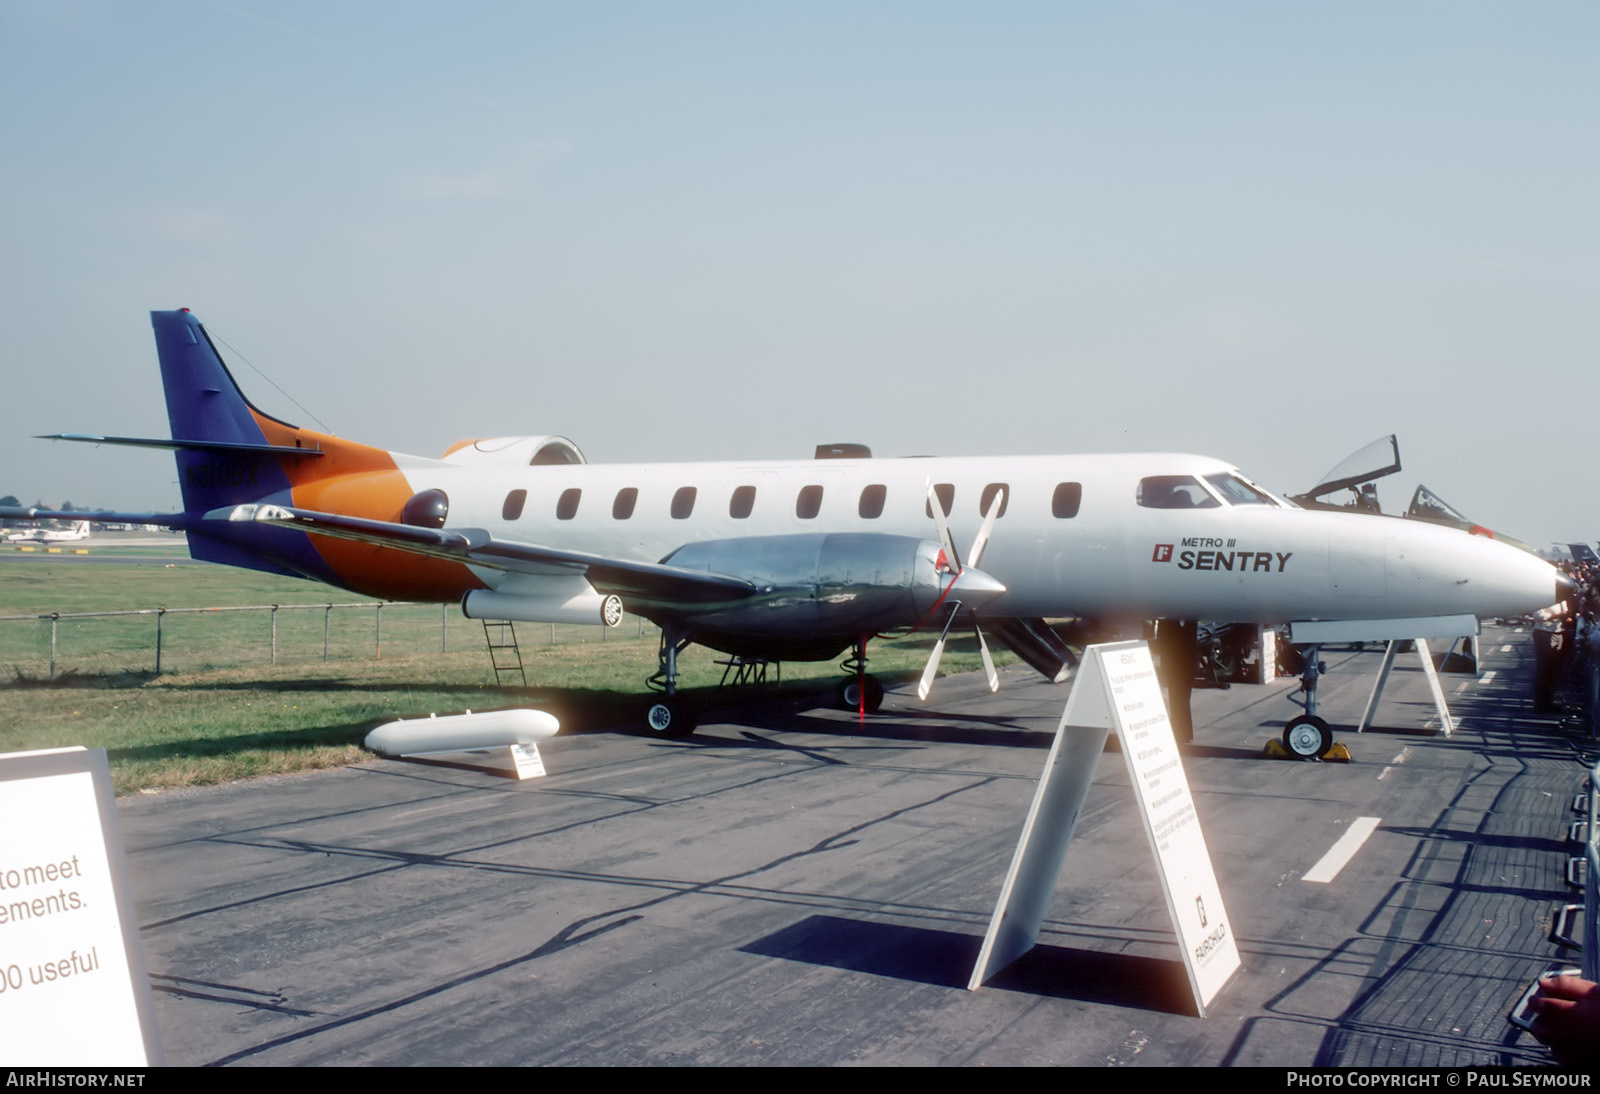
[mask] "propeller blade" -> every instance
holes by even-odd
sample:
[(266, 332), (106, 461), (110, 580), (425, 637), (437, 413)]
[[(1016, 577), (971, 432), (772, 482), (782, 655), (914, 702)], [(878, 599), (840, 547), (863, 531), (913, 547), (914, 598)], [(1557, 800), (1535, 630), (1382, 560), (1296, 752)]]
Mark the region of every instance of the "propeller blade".
[(997, 671), (981, 628), (975, 625), (974, 629), (978, 642), (983, 665), (989, 689), (993, 693), (998, 691), (999, 683)]
[(918, 695), (919, 701), (926, 699), (937, 672), (944, 650), (946, 639), (959, 609), (959, 604), (954, 604), (951, 609), (940, 636), (936, 642), (918, 685)]
[(928, 507), (933, 517), (945, 557), (951, 572), (958, 573), (964, 568), (957, 552), (946, 521), (942, 505), (930, 480), (927, 484), (927, 495)]
[(969, 552), (967, 566), (977, 567), (991, 534), (996, 517), (1004, 501), (1006, 491), (1002, 488), (997, 490), (985, 514), (981, 528)]

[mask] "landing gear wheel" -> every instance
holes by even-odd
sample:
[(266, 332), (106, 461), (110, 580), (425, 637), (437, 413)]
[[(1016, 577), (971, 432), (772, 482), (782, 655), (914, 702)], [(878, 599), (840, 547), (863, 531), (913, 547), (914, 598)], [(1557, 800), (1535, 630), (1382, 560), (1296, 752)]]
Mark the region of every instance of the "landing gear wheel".
[(1288, 722), (1281, 738), (1285, 747), (1294, 757), (1304, 760), (1310, 760), (1324, 755), (1333, 746), (1333, 733), (1327, 722), (1315, 715), (1303, 714)]
[(692, 714), (680, 700), (669, 699), (656, 702), (650, 706), (646, 714), (646, 726), (653, 735), (672, 738), (684, 737), (692, 734), (695, 728), (695, 721)]
[(868, 714), (878, 712), (884, 697), (884, 686), (874, 675), (865, 676), (848, 678), (841, 683), (839, 693), (841, 705), (844, 709), (851, 711), (865, 710)]

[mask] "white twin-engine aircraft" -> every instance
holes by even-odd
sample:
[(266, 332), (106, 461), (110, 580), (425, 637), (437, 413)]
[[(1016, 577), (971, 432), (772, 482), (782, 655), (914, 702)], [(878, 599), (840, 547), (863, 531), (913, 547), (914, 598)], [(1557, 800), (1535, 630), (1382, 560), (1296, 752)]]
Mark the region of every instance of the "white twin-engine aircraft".
[(28, 543), (40, 543), (44, 544), (85, 540), (90, 537), (90, 527), (88, 521), (80, 520), (72, 528), (63, 530), (38, 527), (7, 533), (4, 537), (5, 542)]
[[(883, 687), (861, 670), (870, 638), (919, 626), (941, 632), (918, 691), (925, 698), (951, 626), (976, 629), (991, 688), (998, 685), (983, 634), (993, 636), (1048, 678), (1064, 680), (1074, 655), (1044, 620), (1063, 617), (1264, 623), (1351, 621), (1375, 638), (1421, 636), (1430, 621), (1521, 615), (1558, 601), (1558, 573), (1547, 563), (1505, 544), (1424, 523), (1301, 509), (1258, 486), (1224, 461), (1180, 453), (876, 460), (839, 445), (832, 458), (805, 461), (590, 465), (564, 437), (518, 437), (460, 442), (438, 460), (392, 453), (287, 424), (254, 408), (241, 393), (201, 324), (186, 310), (152, 313), (171, 426), (171, 439), (53, 435), (60, 439), (175, 449), (184, 504), (180, 514), (100, 514), (95, 519), (161, 524), (185, 531), (195, 558), (302, 576), (385, 598), (460, 602), (469, 618), (617, 623), (626, 609), (661, 626), (660, 700), (646, 714), (649, 728), (668, 735), (693, 731), (693, 716), (676, 694), (677, 653), (694, 642), (749, 659), (825, 660), (853, 651), (847, 701), (875, 710)], [(1324, 723), (1299, 749), (1313, 755), (1332, 743)], [(16, 509), (0, 515), (53, 515)]]

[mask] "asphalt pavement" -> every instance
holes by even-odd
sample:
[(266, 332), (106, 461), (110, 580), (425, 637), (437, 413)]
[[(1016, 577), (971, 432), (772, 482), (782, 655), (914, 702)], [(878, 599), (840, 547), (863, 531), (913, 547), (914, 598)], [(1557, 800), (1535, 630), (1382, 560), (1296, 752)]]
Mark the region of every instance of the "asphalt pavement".
[[(1471, 1065), (1548, 1063), (1547, 1053), (1503, 1018), (1523, 986), (1564, 954), (1548, 937), (1553, 909), (1563, 899), (1572, 799), (1586, 771), (1557, 718), (1532, 713), (1530, 635), (1491, 627), (1481, 676), (1443, 677), (1459, 726), (1442, 735), (1415, 659), (1402, 656), (1372, 732), (1352, 735), (1380, 655), (1328, 650), (1322, 703), (1356, 759), (1349, 764), (1263, 759), (1262, 746), (1293, 713), (1294, 681), (1194, 692), (1197, 738), (1183, 759), (1244, 964), (1203, 1018), (1195, 1016), (1163, 895), (1119, 752), (1110, 744), (1100, 763), (1037, 948), (976, 993), (965, 987), (1067, 693), (1020, 668), (1007, 670), (994, 697), (976, 676), (941, 679), (925, 705), (904, 685), (866, 722), (785, 691), (775, 698), (738, 691), (691, 739), (662, 740), (620, 731), (557, 737), (542, 747), (549, 776), (524, 782), (463, 764), (377, 760), (350, 769), (125, 799), (121, 817), (169, 1064), (354, 1064)], [(1305, 877), (1361, 817), (1372, 830), (1329, 882)]]

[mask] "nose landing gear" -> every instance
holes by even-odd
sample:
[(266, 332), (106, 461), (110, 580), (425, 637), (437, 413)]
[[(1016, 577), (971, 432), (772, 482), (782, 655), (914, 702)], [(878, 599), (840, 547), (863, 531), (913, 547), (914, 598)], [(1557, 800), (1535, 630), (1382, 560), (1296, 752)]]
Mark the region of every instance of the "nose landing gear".
[(1290, 695), (1290, 699), (1303, 707), (1305, 712), (1287, 723), (1282, 736), (1283, 746), (1293, 756), (1302, 760), (1315, 760), (1325, 755), (1332, 749), (1334, 742), (1332, 729), (1326, 721), (1317, 715), (1317, 687), (1320, 676), (1326, 672), (1326, 664), (1319, 659), (1320, 645), (1310, 644), (1302, 652), (1304, 662), (1300, 690), (1306, 697), (1300, 698), (1298, 693)]

